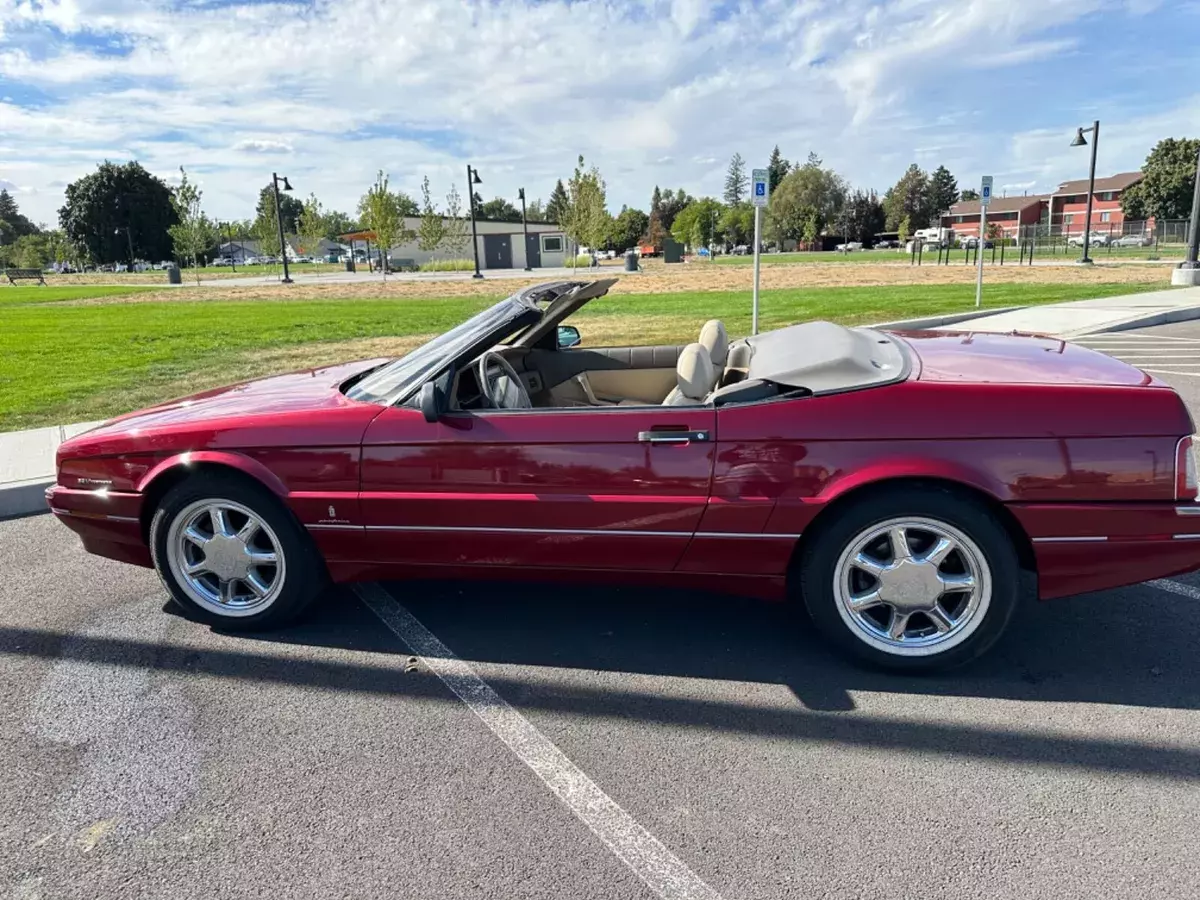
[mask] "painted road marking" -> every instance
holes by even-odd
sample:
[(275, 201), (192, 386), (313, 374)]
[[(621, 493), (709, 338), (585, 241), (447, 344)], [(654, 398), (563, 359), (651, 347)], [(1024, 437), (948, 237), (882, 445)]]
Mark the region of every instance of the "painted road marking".
[(1158, 579), (1146, 582), (1148, 585), (1195, 600), (1200, 600), (1200, 589), (1184, 583), (1168, 579)]
[(1194, 377), (1200, 377), (1200, 340), (1200, 339), (1147, 335), (1122, 335), (1098, 336), (1080, 338), (1076, 343), (1116, 358), (1150, 373)]
[(459, 658), (383, 588), (375, 584), (359, 584), (353, 588), (365, 605), (437, 675), (477, 716), (617, 857), (660, 897), (669, 900), (720, 900), (720, 896), (596, 785), (563, 752), (508, 703), (464, 661)]

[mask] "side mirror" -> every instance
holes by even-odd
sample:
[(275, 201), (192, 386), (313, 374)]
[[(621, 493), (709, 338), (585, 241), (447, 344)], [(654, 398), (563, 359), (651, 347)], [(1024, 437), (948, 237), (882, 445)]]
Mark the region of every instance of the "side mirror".
[(441, 393), (434, 382), (430, 381), (422, 385), (419, 397), (421, 411), (426, 421), (430, 423), (438, 422), (442, 414), (441, 403)]
[(579, 345), (582, 340), (580, 332), (577, 327), (566, 325), (559, 325), (557, 328), (557, 340), (559, 349), (567, 349)]

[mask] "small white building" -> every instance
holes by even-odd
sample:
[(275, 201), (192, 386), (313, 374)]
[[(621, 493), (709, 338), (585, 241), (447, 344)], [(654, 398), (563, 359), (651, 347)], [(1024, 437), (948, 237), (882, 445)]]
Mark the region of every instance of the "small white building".
[[(560, 226), (550, 223), (528, 222), (523, 230), (521, 222), (506, 222), (477, 219), (475, 224), (480, 269), (497, 269), (559, 267), (565, 263), (568, 241)], [(437, 259), (473, 259), (470, 219), (458, 221), (457, 226), (466, 232), (460, 247), (452, 248), (444, 244), (435, 251), (423, 251), (415, 237), (393, 246), (388, 255), (395, 266), (418, 266)], [(343, 241), (351, 242), (356, 249), (365, 249), (367, 240), (372, 241), (371, 254), (375, 253), (373, 234), (365, 231), (340, 236)], [(421, 217), (405, 217), (403, 228), (414, 236), (420, 231)], [(446, 218), (445, 223), (449, 228), (452, 221)]]

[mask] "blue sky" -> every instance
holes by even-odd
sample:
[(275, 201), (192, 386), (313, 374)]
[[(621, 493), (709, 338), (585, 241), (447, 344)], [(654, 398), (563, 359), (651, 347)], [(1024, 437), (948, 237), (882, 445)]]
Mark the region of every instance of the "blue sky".
[(734, 152), (761, 166), (776, 143), (791, 160), (814, 151), (856, 186), (886, 189), (909, 163), (950, 168), (964, 188), (994, 174), (998, 193), (1049, 191), (1061, 180), (1086, 176), (1087, 152), (1068, 147), (1075, 127), (1101, 119), (1100, 173), (1135, 169), (1163, 136), (1200, 136), (1200, 97), (1194, 36), (1200, 32), (1199, 0), (723, 0), (615, 0), (567, 3), (556, 0), (409, 0), (282, 3), (247, 0), (0, 0), (0, 179), (34, 220), (54, 223), (65, 185), (106, 159), (138, 159), (154, 173), (176, 182), (180, 165), (201, 183), (208, 212), (220, 218), (251, 217), (258, 190), (275, 170), (288, 175), (300, 194), (316, 193), (328, 207), (351, 211), (380, 168), (395, 185), (416, 196), (425, 175), (440, 199), (454, 182), (462, 192), (467, 161), (481, 169), (484, 195), (546, 197), (556, 178), (568, 176), (580, 152), (605, 175), (612, 212), (627, 204), (645, 208), (654, 184), (719, 196), (726, 164)]

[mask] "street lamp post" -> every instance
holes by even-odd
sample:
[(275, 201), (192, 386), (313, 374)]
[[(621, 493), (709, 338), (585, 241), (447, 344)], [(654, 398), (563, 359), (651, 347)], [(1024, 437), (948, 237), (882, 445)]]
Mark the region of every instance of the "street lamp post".
[(1078, 261), (1083, 264), (1092, 264), (1089, 254), (1091, 222), (1099, 130), (1100, 124), (1097, 119), (1090, 128), (1078, 128), (1077, 133), (1070, 146), (1083, 146), (1088, 143), (1084, 136), (1085, 132), (1092, 134), (1089, 182), (1085, 218), (1085, 226), (1082, 258)]
[(231, 261), (231, 271), (236, 274), (236, 256), (233, 244), (233, 238), (232, 221), (227, 224), (227, 231), (229, 247), (229, 257)]
[(114, 235), (119, 235), (122, 229), (126, 232), (129, 254), (129, 266), (128, 271), (132, 274), (135, 270), (135, 266), (134, 255), (129, 225), (122, 227), (119, 226), (114, 229)]
[(1200, 153), (1198, 155), (1196, 176), (1190, 222), (1190, 234), (1186, 260), (1179, 268), (1192, 270), (1200, 269), (1200, 229)]
[(475, 270), (473, 278), (483, 278), (480, 270), (476, 224), (475, 203), (475, 186), (482, 183), (477, 171), (468, 164), (467, 169), (467, 184), (472, 231), (472, 236)]
[(524, 267), (524, 271), (533, 271), (529, 264), (528, 249), (529, 251), (526, 211), (526, 200), (524, 187), (519, 189), (519, 197), (521, 201), (522, 220), (524, 241), (524, 257), (526, 263)]
[[(284, 276), (281, 283), (288, 284), (293, 283), (289, 274), (285, 239), (281, 213), (280, 192), (279, 182), (281, 177), (273, 173), (274, 196), (281, 253)], [(286, 176), (282, 178), (284, 191), (291, 192), (292, 188)]]

